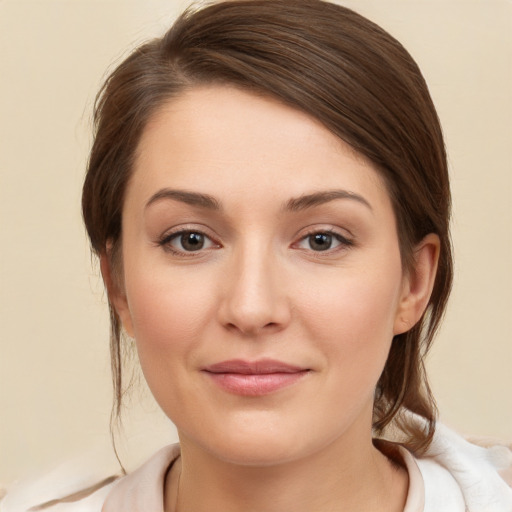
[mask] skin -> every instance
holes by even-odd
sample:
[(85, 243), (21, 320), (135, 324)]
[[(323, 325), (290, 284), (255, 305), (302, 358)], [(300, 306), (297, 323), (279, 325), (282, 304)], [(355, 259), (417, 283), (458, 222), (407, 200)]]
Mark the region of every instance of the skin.
[[(270, 99), (227, 87), (215, 86), (193, 89), (158, 110), (144, 131), (124, 203), (122, 237), (123, 283), (114, 282), (107, 254), (102, 257), (102, 270), (112, 301), (128, 334), (135, 338), (143, 371), (156, 400), (178, 429), (183, 454), (166, 479), (165, 510), (207, 510), (270, 512), (276, 511), (403, 510), (408, 486), (407, 472), (395, 466), (371, 444), (373, 395), (394, 335), (411, 328), (421, 316), (431, 292), (440, 242), (431, 234), (415, 249), (416, 268), (403, 273), (393, 210), (384, 182), (371, 164), (309, 116)], [(203, 371), (205, 366), (231, 359), (254, 361), (264, 358), (276, 359), (308, 370), (296, 383), (263, 396), (241, 396), (222, 389)], [(186, 250), (181, 237), (182, 231), (205, 234), (201, 250)], [(318, 200), (313, 206), (298, 199), (323, 191), (343, 191), (346, 197)], [(217, 205), (189, 204), (190, 196), (167, 194), (169, 190), (209, 195)], [(326, 234), (328, 250), (319, 251), (313, 235)]]

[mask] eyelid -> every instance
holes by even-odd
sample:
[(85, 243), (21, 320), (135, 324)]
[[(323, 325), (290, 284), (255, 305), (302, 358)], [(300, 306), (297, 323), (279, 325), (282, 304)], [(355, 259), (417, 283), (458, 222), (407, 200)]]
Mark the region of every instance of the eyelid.
[[(203, 225), (193, 224), (185, 224), (176, 226), (167, 230), (156, 240), (155, 245), (162, 247), (165, 251), (179, 256), (191, 258), (203, 256), (207, 252), (221, 248), (222, 244), (219, 242), (218, 237), (213, 234), (210, 229)], [(291, 245), (292, 248), (299, 249), (312, 253), (320, 257), (346, 250), (355, 245), (355, 240), (351, 232), (347, 237), (348, 230), (331, 226), (319, 225), (313, 225), (302, 229), (297, 235), (294, 242)], [(170, 245), (171, 241), (186, 233), (197, 233), (202, 235), (210, 241), (212, 245), (209, 247), (199, 249), (196, 251), (190, 251), (180, 250)], [(312, 249), (301, 248), (297, 246), (311, 236), (316, 234), (328, 234), (335, 238), (338, 243), (336, 247), (327, 249), (323, 251), (315, 251)]]
[(311, 226), (305, 231), (301, 232), (292, 246), (296, 246), (304, 241), (309, 237), (316, 234), (329, 234), (339, 242), (339, 245), (333, 248), (326, 249), (325, 251), (315, 251), (311, 249), (303, 249), (309, 252), (315, 253), (315, 255), (326, 255), (349, 248), (355, 245), (355, 241), (353, 235), (347, 236), (341, 233), (341, 229), (337, 229), (331, 226), (327, 227), (317, 226)]
[[(222, 247), (215, 236), (212, 235), (210, 230), (204, 226), (192, 225), (179, 225), (167, 230), (160, 236), (156, 242), (156, 245), (163, 248), (167, 252), (180, 256), (190, 258), (202, 256), (208, 251)], [(186, 251), (180, 250), (172, 246), (171, 242), (180, 236), (187, 233), (195, 233), (200, 234), (206, 238), (211, 242), (212, 246), (206, 248), (202, 248), (196, 251)]]

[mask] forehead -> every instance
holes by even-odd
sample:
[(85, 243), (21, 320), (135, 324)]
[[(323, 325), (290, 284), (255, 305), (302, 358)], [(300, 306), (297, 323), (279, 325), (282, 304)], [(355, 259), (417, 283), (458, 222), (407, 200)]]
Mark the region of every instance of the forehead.
[(328, 130), (317, 120), (272, 98), (260, 96), (227, 86), (212, 86), (193, 89), (165, 104), (155, 113), (146, 126), (137, 149), (133, 175), (128, 190), (128, 197), (136, 195), (142, 200), (151, 196), (157, 189), (169, 186), (211, 194), (234, 202), (243, 201), (248, 194), (267, 200), (272, 197), (282, 200), (318, 189), (341, 188), (371, 196), (373, 203), (390, 203), (383, 179), (369, 161)]

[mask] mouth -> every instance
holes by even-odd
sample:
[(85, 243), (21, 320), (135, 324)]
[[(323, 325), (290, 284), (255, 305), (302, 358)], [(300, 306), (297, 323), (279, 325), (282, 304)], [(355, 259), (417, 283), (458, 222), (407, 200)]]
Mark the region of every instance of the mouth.
[(202, 369), (206, 376), (210, 378), (213, 382), (227, 392), (243, 396), (261, 396), (276, 392), (297, 382), (310, 373), (310, 369), (270, 359), (263, 359), (258, 361), (230, 360), (221, 362), (210, 365)]

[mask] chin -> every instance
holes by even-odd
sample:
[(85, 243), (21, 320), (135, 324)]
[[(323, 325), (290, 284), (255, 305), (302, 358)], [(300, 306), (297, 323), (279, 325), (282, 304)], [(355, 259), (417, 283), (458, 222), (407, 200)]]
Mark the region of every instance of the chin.
[(273, 466), (287, 463), (297, 459), (304, 455), (300, 447), (295, 445), (291, 445), (288, 440), (273, 438), (269, 436), (258, 436), (258, 438), (246, 439), (225, 439), (227, 441), (214, 447), (209, 447), (211, 453), (219, 459), (231, 464), (242, 466), (258, 467)]
[(313, 425), (306, 426), (307, 421), (301, 422), (296, 417), (294, 422), (289, 418), (281, 419), (270, 416), (264, 418), (251, 415), (244, 415), (243, 420), (234, 422), (225, 421), (216, 428), (211, 429), (208, 436), (199, 435), (194, 439), (188, 436), (188, 440), (217, 459), (230, 464), (255, 467), (276, 466), (305, 458), (320, 451), (331, 443), (336, 436), (333, 432), (323, 432), (316, 435), (310, 435), (316, 431)]

